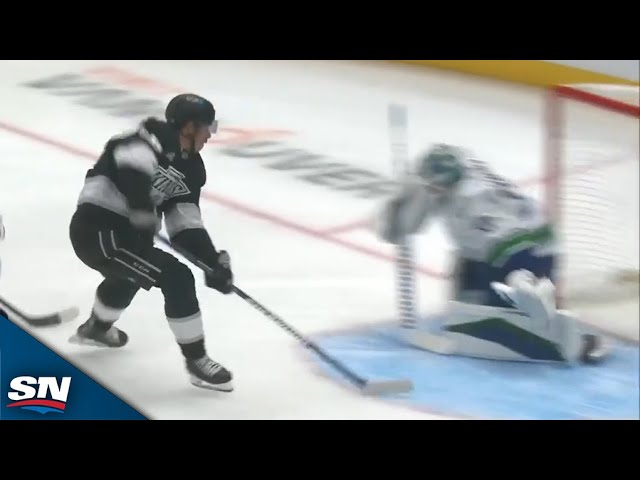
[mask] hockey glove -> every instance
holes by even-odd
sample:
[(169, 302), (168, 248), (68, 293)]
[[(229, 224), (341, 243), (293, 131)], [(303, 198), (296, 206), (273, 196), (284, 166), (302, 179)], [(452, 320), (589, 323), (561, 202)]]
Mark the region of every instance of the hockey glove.
[(382, 210), (376, 219), (376, 228), (378, 236), (384, 241), (388, 243), (400, 243), (403, 237), (403, 234), (400, 223), (400, 212), (405, 198), (397, 197), (386, 202)]
[(221, 250), (218, 254), (215, 264), (212, 265), (213, 271), (211, 274), (205, 274), (205, 284), (210, 288), (212, 288), (224, 294), (229, 294), (233, 292), (233, 276), (230, 263), (230, 256), (225, 250)]

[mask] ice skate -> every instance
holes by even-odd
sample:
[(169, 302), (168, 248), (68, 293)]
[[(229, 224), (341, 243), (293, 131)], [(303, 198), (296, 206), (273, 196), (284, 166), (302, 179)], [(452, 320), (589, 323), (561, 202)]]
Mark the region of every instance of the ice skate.
[(124, 346), (128, 341), (128, 337), (126, 333), (117, 328), (113, 325), (106, 330), (96, 323), (95, 317), (91, 316), (86, 322), (79, 326), (75, 334), (68, 341), (75, 344), (93, 346), (111, 348), (119, 348)]
[(601, 363), (608, 355), (609, 351), (609, 347), (602, 336), (591, 334), (583, 334), (583, 347), (581, 357), (582, 362), (589, 364), (594, 364)]
[(197, 360), (189, 359), (186, 360), (186, 367), (190, 377), (190, 382), (195, 386), (202, 388), (220, 391), (229, 392), (233, 391), (232, 378), (232, 373), (205, 355), (205, 356)]

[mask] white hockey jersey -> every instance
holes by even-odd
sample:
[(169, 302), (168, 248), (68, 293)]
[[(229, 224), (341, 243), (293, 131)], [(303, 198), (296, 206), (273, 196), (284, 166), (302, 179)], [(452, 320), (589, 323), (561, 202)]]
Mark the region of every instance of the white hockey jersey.
[(437, 217), (442, 220), (447, 231), (458, 250), (458, 255), (466, 259), (490, 263), (498, 266), (516, 252), (532, 247), (544, 248), (546, 253), (553, 253), (553, 232), (538, 204), (534, 199), (524, 195), (507, 180), (497, 175), (483, 162), (467, 157), (448, 164), (446, 169), (459, 168), (459, 180), (447, 188), (442, 188), (415, 174), (403, 186), (399, 194), (386, 204), (379, 227), (379, 235), (388, 242), (395, 243), (404, 236), (417, 233)]

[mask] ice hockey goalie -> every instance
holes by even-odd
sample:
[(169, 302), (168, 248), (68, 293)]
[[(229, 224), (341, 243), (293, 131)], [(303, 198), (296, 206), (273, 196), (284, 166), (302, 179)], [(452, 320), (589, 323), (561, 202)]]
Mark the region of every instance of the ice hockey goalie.
[(603, 338), (580, 323), (573, 312), (556, 309), (554, 278), (556, 259), (556, 241), (553, 230), (536, 201), (520, 192), (512, 183), (492, 171), (487, 164), (475, 158), (466, 150), (456, 146), (439, 144), (433, 146), (418, 159), (415, 170), (403, 179), (398, 192), (386, 201), (377, 219), (377, 234), (386, 242), (399, 243), (401, 239), (424, 230), (437, 219), (442, 221), (457, 250), (453, 294), (438, 334), (448, 345), (447, 352), (467, 356), (505, 360), (544, 362), (596, 362), (606, 357), (606, 347)]

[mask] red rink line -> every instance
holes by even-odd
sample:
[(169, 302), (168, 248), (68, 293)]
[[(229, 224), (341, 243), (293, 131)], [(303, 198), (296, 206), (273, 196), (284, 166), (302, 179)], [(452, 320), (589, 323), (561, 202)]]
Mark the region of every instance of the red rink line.
[(368, 228), (372, 224), (372, 220), (369, 218), (361, 219), (356, 221), (352, 221), (348, 223), (328, 228), (324, 230), (324, 233), (328, 235), (334, 235), (364, 228)]
[[(351, 241), (333, 236), (331, 231), (318, 230), (273, 214), (244, 204), (227, 197), (206, 191), (202, 191), (202, 198), (248, 216), (294, 231), (298, 233), (331, 243), (376, 259), (391, 262), (395, 262), (395, 257)], [(70, 154), (95, 162), (99, 155), (73, 146), (65, 142), (59, 141), (43, 135), (5, 122), (0, 121), (0, 129), (14, 134), (35, 142), (52, 147)], [(449, 275), (420, 265), (416, 269), (420, 274), (439, 279), (447, 279)]]

